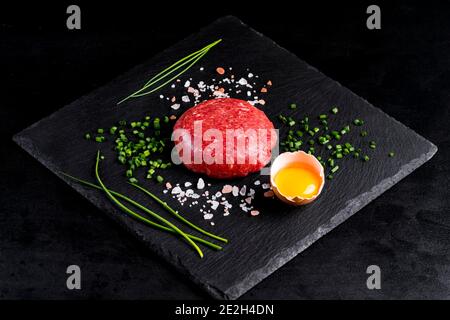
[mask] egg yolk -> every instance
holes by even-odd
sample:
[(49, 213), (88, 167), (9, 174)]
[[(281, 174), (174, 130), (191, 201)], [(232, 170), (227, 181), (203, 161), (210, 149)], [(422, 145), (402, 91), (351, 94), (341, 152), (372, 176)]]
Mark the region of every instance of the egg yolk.
[(276, 185), (278, 190), (282, 195), (290, 197), (295, 197), (310, 198), (318, 194), (319, 188), (321, 184), (321, 180), (320, 176), (311, 169), (305, 166), (297, 166), (293, 167), (289, 167), (281, 169), (275, 176), (274, 181)]

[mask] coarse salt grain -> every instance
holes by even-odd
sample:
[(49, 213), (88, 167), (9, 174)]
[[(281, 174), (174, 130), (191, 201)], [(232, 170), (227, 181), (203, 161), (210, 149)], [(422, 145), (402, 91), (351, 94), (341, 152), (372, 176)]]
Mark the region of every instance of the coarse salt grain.
[(203, 179), (201, 178), (200, 177), (197, 183), (197, 189), (203, 189), (205, 187), (205, 183)]
[(246, 79), (242, 78), (238, 81), (238, 84), (243, 85), (247, 85), (248, 83)]
[(225, 194), (232, 192), (233, 187), (230, 185), (225, 185), (222, 189), (222, 193)]
[(250, 212), (251, 216), (256, 216), (260, 214), (261, 213), (257, 210), (253, 210)]
[(209, 220), (213, 218), (213, 214), (208, 213), (204, 215), (204, 219), (206, 220)]
[(172, 109), (177, 110), (180, 108), (180, 104), (173, 104), (171, 107)]
[(274, 196), (274, 192), (270, 190), (265, 192), (264, 193), (264, 197), (273, 197)]
[(232, 192), (233, 196), (237, 197), (239, 194), (239, 188), (237, 186), (233, 186)]
[(183, 96), (182, 97), (182, 101), (186, 103), (190, 102), (190, 100), (189, 96), (185, 95)]

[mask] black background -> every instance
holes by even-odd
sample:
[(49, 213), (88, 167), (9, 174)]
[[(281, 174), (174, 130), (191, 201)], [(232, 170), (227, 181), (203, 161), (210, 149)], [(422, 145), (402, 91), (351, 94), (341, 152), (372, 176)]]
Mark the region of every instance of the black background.
[[(410, 2), (379, 3), (382, 11), (382, 30), (369, 31), (366, 27), (366, 8), (371, 2), (352, 4), (318, 2), (314, 5), (298, 3), (195, 2), (146, 4), (128, 1), (119, 4), (78, 2), (82, 13), (82, 28), (79, 32), (66, 30), (66, 7), (73, 2), (0, 5), (0, 73), (1, 77), (0, 126), (2, 140), (0, 162), (0, 299), (60, 298), (193, 299), (208, 297), (146, 249), (12, 142), (12, 135), (84, 94), (98, 87), (137, 64), (223, 15), (233, 14), (394, 117), (437, 145), (439, 150), (433, 159), (246, 294), (242, 299), (363, 299), (367, 298), (406, 299), (450, 298), (450, 217), (449, 184), (450, 30), (450, 4), (431, 1), (414, 4)], [(78, 264), (82, 270), (82, 291), (68, 291), (65, 286), (67, 265)], [(382, 290), (371, 291), (366, 288), (366, 267), (371, 264), (380, 265), (382, 272)]]

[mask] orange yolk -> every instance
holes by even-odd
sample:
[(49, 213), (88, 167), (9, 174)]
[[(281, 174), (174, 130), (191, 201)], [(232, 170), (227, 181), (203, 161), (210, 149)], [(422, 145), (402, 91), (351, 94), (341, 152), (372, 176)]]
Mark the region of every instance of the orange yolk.
[(305, 166), (297, 166), (293, 167), (287, 167), (280, 170), (275, 176), (274, 181), (279, 192), (283, 195), (289, 197), (293, 197), (310, 198), (314, 196), (319, 192), (319, 188), (321, 184), (321, 180), (320, 176), (311, 169)]

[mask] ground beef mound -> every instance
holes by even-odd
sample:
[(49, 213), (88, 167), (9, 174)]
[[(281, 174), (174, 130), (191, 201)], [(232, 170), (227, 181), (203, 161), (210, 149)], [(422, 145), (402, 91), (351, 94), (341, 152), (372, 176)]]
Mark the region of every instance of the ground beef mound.
[[(245, 176), (262, 168), (270, 161), (272, 148), (276, 145), (276, 136), (272, 122), (268, 119), (264, 112), (245, 101), (231, 98), (220, 98), (203, 102), (187, 110), (177, 121), (174, 127), (174, 133), (183, 128), (188, 138), (175, 139), (176, 149), (184, 165), (189, 169), (195, 172), (205, 174), (213, 178), (226, 179)], [(231, 139), (227, 142), (227, 129), (234, 130), (234, 142), (230, 145)], [(252, 131), (257, 133), (258, 139), (256, 144), (248, 135)], [(222, 139), (218, 139), (215, 134), (207, 137), (205, 132), (213, 132), (221, 134)], [(221, 140), (220, 148), (211, 148), (211, 142), (217, 143)], [(185, 152), (190, 155), (190, 161), (185, 161), (183, 157)], [(211, 158), (204, 157), (206, 151), (209, 147)], [(217, 157), (216, 150), (222, 153), (222, 161)], [(201, 130), (194, 130), (194, 122), (198, 128), (201, 120)], [(195, 161), (195, 153), (202, 156), (197, 158), (201, 161)], [(243, 147), (242, 141), (245, 141), (245, 147)], [(214, 128), (216, 131), (207, 131)]]

